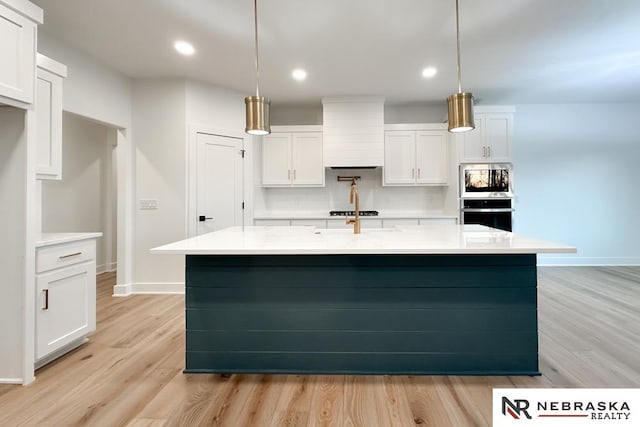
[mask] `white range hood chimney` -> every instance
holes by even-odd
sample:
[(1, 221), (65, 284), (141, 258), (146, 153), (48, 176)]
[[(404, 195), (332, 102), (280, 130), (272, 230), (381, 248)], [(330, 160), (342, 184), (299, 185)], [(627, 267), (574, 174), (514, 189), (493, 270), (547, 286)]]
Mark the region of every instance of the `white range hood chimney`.
[(324, 163), (325, 167), (368, 167), (383, 166), (384, 158), (384, 97), (333, 97), (331, 98), (322, 98), (323, 108), (323, 133)]

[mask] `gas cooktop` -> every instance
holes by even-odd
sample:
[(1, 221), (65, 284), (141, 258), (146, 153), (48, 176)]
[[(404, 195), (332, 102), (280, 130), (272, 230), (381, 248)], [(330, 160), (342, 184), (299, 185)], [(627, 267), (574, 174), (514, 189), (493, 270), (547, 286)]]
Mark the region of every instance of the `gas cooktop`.
[[(330, 211), (330, 216), (355, 216), (355, 211)], [(359, 215), (362, 216), (378, 216), (380, 212), (371, 210), (371, 211), (367, 210), (365, 211), (359, 211)]]

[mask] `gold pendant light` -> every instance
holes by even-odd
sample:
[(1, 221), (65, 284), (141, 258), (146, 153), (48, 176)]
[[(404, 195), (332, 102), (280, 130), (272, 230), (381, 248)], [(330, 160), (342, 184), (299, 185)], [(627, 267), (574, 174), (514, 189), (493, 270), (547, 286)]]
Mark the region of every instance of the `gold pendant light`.
[(246, 114), (246, 125), (245, 132), (254, 135), (265, 135), (271, 133), (269, 118), (270, 99), (259, 96), (259, 71), (258, 48), (257, 4), (257, 0), (254, 0), (254, 23), (255, 45), (256, 83), (256, 96), (249, 96), (245, 98)]
[(458, 93), (451, 95), (447, 98), (448, 110), (448, 128), (449, 132), (465, 132), (475, 129), (473, 110), (473, 97), (472, 93), (466, 92), (462, 92), (461, 83), (460, 48), (459, 23), (459, 7), (458, 0), (456, 0), (456, 27), (457, 49), (457, 63), (458, 85)]

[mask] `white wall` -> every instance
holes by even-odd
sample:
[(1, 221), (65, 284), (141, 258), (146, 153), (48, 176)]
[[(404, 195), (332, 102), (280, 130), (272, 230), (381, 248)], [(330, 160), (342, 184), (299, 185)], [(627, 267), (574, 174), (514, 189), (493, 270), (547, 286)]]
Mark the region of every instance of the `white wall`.
[(518, 105), (515, 117), (513, 153), (516, 198), (514, 232), (573, 245), (579, 249), (576, 255), (549, 255), (540, 257), (540, 262), (548, 264), (640, 264), (640, 194), (638, 190), (640, 154), (640, 139), (637, 124), (640, 113), (640, 104), (593, 104), (589, 105)]
[(25, 272), (28, 267), (34, 269), (36, 265), (29, 265), (24, 257), (27, 246), (26, 202), (25, 198), (27, 169), (27, 144), (25, 134), (25, 111), (14, 108), (0, 106), (0, 277), (0, 382), (22, 382), (23, 376), (24, 312), (23, 314), (24, 286), (33, 286), (33, 280), (29, 281), (25, 280)]
[(68, 77), (64, 80), (63, 109), (70, 112), (122, 128), (131, 128), (131, 79), (95, 60), (85, 53), (77, 50), (63, 43), (39, 29), (38, 34), (38, 52), (50, 57), (68, 66)]
[(134, 292), (157, 291), (182, 291), (184, 282), (184, 256), (153, 255), (148, 252), (150, 248), (185, 238), (187, 234), (186, 219), (187, 191), (187, 159), (190, 125), (198, 125), (212, 129), (242, 134), (244, 127), (244, 95), (222, 88), (197, 82), (173, 79), (135, 80), (133, 94), (133, 125), (135, 129), (136, 155), (136, 192), (137, 202), (141, 199), (156, 199), (158, 210), (140, 210), (137, 203), (136, 209)]
[[(136, 164), (135, 171), (136, 201), (134, 251), (134, 285), (153, 286), (164, 283), (184, 283), (184, 256), (163, 256), (150, 254), (149, 249), (170, 242), (183, 239), (185, 235), (185, 173), (186, 151), (185, 137), (186, 119), (185, 82), (181, 80), (142, 80), (134, 82), (133, 93), (133, 122), (135, 129)], [(157, 210), (139, 210), (139, 199), (157, 199)]]
[(103, 236), (97, 240), (97, 271), (106, 271), (114, 261), (114, 249), (116, 242), (113, 220), (115, 211), (112, 193), (112, 153), (116, 130), (69, 113), (63, 113), (62, 181), (42, 180), (42, 231), (46, 233), (53, 232), (102, 232)]

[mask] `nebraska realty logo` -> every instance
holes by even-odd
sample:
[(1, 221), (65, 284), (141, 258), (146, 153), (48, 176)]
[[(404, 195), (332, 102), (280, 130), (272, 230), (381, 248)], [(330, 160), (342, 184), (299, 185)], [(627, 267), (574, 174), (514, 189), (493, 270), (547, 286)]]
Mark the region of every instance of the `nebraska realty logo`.
[(493, 427), (510, 426), (595, 426), (640, 426), (640, 389), (493, 389)]

